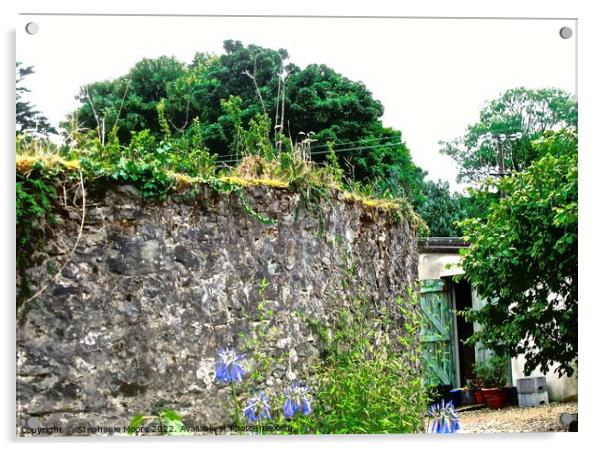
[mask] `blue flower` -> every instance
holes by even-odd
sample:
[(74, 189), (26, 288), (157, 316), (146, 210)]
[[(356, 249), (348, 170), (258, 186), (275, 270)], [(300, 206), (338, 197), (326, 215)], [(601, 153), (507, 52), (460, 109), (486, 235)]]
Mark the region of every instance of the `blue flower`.
[(428, 409), (428, 415), (432, 417), (432, 422), (429, 431), (431, 433), (454, 433), (460, 429), (460, 425), (457, 413), (452, 402), (451, 401), (446, 404), (444, 400), (440, 403), (434, 404)]
[(270, 407), (269, 402), (269, 398), (263, 393), (265, 392), (261, 392), (248, 400), (247, 406), (243, 410), (243, 414), (252, 424), (258, 420), (271, 419)]
[(241, 355), (238, 355), (234, 349), (227, 348), (225, 349), (220, 349), (217, 354), (216, 365), (216, 379), (218, 382), (233, 383), (242, 382), (242, 377), (244, 376), (245, 372), (240, 363), (237, 363), (245, 356)]
[(290, 388), (285, 390), (285, 394), (286, 398), (283, 407), (283, 413), (286, 418), (290, 418), (298, 412), (305, 416), (311, 413), (311, 398), (309, 394), (309, 388), (303, 383), (297, 382), (293, 382)]

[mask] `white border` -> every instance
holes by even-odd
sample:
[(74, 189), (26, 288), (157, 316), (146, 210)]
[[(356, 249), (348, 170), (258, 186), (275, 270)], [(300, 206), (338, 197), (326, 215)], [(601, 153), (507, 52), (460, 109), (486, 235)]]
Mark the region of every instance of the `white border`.
[[(599, 216), (602, 147), (597, 135), (600, 129), (601, 79), (599, 44), (602, 40), (601, 17), (597, 2), (589, 0), (531, 0), (507, 0), (496, 2), (445, 0), (413, 2), (360, 1), (354, 0), (341, 1), (307, 0), (303, 2), (268, 1), (188, 2), (181, 0), (132, 2), (126, 3), (121, 0), (106, 0), (92, 4), (70, 0), (57, 0), (50, 2), (39, 1), (3, 2), (1, 18), (3, 35), (4, 61), (2, 75), (2, 155), (2, 189), (5, 248), (2, 269), (5, 291), (3, 319), (5, 343), (2, 347), (2, 427), (1, 437), (6, 448), (68, 449), (85, 447), (91, 450), (104, 449), (114, 443), (90, 439), (18, 441), (14, 438), (15, 411), (14, 364), (14, 184), (14, 77), (12, 69), (15, 58), (15, 17), (18, 12), (139, 13), (168, 14), (206, 14), (369, 15), (464, 17), (577, 17), (579, 22), (579, 53), (580, 165), (580, 288), (581, 294), (579, 379), (581, 396), (579, 407), (581, 432), (577, 434), (513, 434), (443, 437), (410, 435), (398, 436), (299, 437), (294, 440), (283, 437), (234, 439), (227, 437), (197, 438), (185, 441), (143, 440), (127, 441), (127, 445), (140, 449), (164, 449), (179, 448), (210, 449), (240, 447), (250, 450), (283, 447), (294, 449), (345, 447), (395, 449), (420, 447), (420, 451), (452, 446), (467, 449), (501, 449), (516, 448), (577, 449), (589, 442), (598, 431), (601, 364), (598, 337), (602, 302), (599, 298), (600, 288), (595, 282), (599, 276), (599, 266), (595, 258), (602, 255)], [(120, 445), (126, 445), (126, 441), (118, 440)]]

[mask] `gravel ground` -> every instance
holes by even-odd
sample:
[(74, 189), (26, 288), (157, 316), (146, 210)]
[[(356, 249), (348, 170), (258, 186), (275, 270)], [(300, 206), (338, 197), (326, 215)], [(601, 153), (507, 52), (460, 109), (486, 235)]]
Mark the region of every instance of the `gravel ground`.
[(468, 433), (509, 432), (536, 432), (565, 431), (566, 429), (559, 421), (561, 413), (577, 414), (578, 405), (575, 401), (570, 403), (551, 403), (547, 405), (528, 408), (522, 408), (514, 406), (496, 410), (492, 410), (485, 408), (476, 411), (462, 412), (458, 414), (461, 428), (458, 432)]

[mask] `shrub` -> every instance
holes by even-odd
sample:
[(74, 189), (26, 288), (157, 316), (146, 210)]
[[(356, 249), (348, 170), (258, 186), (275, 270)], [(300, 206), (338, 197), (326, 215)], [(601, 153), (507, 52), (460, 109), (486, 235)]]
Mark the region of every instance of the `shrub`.
[[(384, 311), (375, 311), (364, 299), (357, 299), (348, 306), (341, 308), (337, 322), (331, 332), (323, 330), (322, 335), (326, 343), (322, 357), (316, 368), (315, 415), (303, 419), (303, 429), (307, 432), (332, 433), (389, 433), (418, 432), (423, 429), (423, 421), (426, 408), (426, 395), (419, 367), (413, 360), (419, 356), (419, 347), (408, 346), (407, 337), (398, 337), (402, 347), (397, 349), (389, 334), (391, 323)], [(405, 327), (408, 331), (419, 322), (417, 317), (405, 316)]]

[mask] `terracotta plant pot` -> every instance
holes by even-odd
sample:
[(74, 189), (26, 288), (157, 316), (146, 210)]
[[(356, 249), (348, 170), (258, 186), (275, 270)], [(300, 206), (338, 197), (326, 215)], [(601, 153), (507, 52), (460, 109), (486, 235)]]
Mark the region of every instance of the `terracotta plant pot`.
[(483, 404), (486, 402), (485, 399), (484, 395), (481, 389), (477, 389), (476, 391), (475, 389), (475, 399), (477, 404)]
[(483, 388), (482, 391), (486, 401), (487, 405), (490, 409), (500, 409), (504, 407), (506, 402), (505, 398), (505, 394), (503, 390), (499, 388)]

